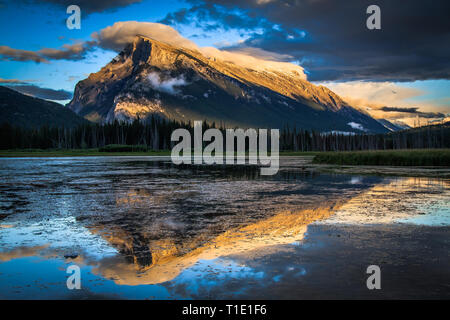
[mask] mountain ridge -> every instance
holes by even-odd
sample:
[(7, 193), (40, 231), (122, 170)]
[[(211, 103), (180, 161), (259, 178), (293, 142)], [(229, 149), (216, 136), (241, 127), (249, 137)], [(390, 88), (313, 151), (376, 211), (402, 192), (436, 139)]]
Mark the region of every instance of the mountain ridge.
[(80, 124), (87, 123), (88, 121), (79, 116), (71, 110), (58, 103), (26, 95), (5, 86), (0, 86), (0, 124), (7, 123), (10, 125), (25, 128), (39, 128), (45, 125), (52, 127), (74, 127)]
[[(336, 94), (324, 86), (317, 86), (305, 80), (300, 68), (293, 65), (292, 70), (279, 71), (270, 68), (272, 63), (261, 64), (252, 69), (247, 66), (206, 55), (199, 51), (175, 46), (142, 36), (138, 36), (108, 64), (77, 84), (72, 101), (68, 105), (72, 110), (90, 120), (98, 122), (108, 122), (116, 120), (132, 120), (138, 117), (142, 119), (154, 114), (179, 121), (205, 120), (209, 122), (220, 122), (228, 126), (261, 127), (279, 127), (286, 125), (307, 129), (352, 131), (357, 132), (387, 132), (386, 128), (374, 119), (353, 108)], [(358, 126), (349, 125), (355, 122)]]

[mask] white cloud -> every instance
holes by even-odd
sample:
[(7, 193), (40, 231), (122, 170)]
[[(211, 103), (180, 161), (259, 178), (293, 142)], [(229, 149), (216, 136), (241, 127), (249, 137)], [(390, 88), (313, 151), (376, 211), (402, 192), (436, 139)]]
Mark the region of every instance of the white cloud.
[(176, 30), (169, 26), (163, 24), (157, 23), (130, 21), (125, 21), (123, 22), (117, 22), (112, 25), (92, 34), (91, 37), (98, 42), (99, 46), (103, 48), (118, 51), (122, 50), (127, 44), (132, 42), (137, 35), (142, 35), (146, 37), (167, 43), (172, 45), (195, 50), (198, 49), (197, 45), (193, 42), (181, 36)]
[(401, 86), (392, 82), (374, 82), (352, 81), (350, 82), (332, 82), (324, 83), (322, 84), (344, 98), (349, 102), (361, 106), (366, 106), (375, 108), (379, 106), (394, 106), (398, 107), (402, 106), (409, 107), (413, 104), (405, 100), (419, 96), (424, 93), (420, 90)]
[(297, 76), (306, 81), (306, 75), (303, 68), (293, 63), (281, 61), (277, 61), (278, 59), (285, 60), (287, 55), (282, 55), (255, 48), (248, 48), (244, 51), (231, 51), (221, 50), (211, 47), (203, 47), (198, 50), (206, 56), (211, 58), (215, 58), (223, 61), (230, 62), (243, 67), (259, 71), (274, 71), (282, 73), (289, 73), (292, 75)]
[(348, 125), (354, 129), (361, 130), (361, 131), (365, 131), (364, 127), (361, 124), (353, 122), (349, 122)]
[(208, 57), (230, 62), (243, 67), (261, 71), (269, 71), (288, 72), (301, 78), (306, 80), (306, 76), (302, 67), (289, 62), (284, 62), (292, 57), (288, 55), (282, 55), (256, 48), (248, 48), (237, 51), (231, 51), (221, 50), (211, 47), (199, 47), (193, 42), (183, 37), (173, 28), (164, 24), (132, 21), (126, 21), (122, 22), (117, 22), (112, 25), (92, 34), (92, 37), (101, 48), (117, 51), (122, 50), (127, 44), (132, 42), (137, 34), (172, 45), (198, 51)]
[(161, 79), (159, 74), (154, 72), (153, 72), (148, 75), (148, 79), (152, 88), (158, 91), (160, 91), (175, 95), (179, 93), (179, 90), (175, 87), (179, 86), (183, 86), (188, 84), (184, 78), (182, 76), (174, 78), (170, 78), (163, 80)]
[[(420, 112), (443, 112), (442, 107), (436, 105), (431, 101), (427, 101), (420, 98), (428, 93), (422, 90), (391, 82), (376, 82), (354, 81), (348, 82), (330, 82), (320, 83), (339, 95), (351, 105), (368, 113), (373, 117), (380, 119), (399, 120), (413, 127), (417, 119), (417, 114), (402, 112), (387, 112), (379, 109), (384, 107), (407, 108), (416, 108)], [(421, 117), (421, 123), (426, 123), (433, 120), (432, 118), (425, 118)]]

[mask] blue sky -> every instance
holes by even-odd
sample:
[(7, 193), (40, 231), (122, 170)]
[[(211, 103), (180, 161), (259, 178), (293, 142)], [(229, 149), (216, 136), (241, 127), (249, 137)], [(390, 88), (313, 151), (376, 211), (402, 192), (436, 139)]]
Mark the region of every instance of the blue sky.
[[(141, 3), (136, 3), (126, 7), (100, 13), (94, 13), (84, 16), (82, 7), (82, 21), (80, 30), (75, 29), (69, 30), (66, 26), (67, 15), (64, 7), (57, 6), (50, 4), (27, 4), (16, 2), (9, 3), (0, 10), (0, 20), (1, 30), (9, 30), (2, 35), (1, 45), (5, 45), (17, 49), (36, 51), (43, 48), (59, 48), (66, 43), (90, 40), (92, 33), (112, 25), (118, 21), (156, 22), (161, 20), (169, 13), (186, 7), (187, 3), (183, 1), (156, 1), (152, 0)], [(80, 80), (86, 78), (88, 74), (97, 71), (111, 60), (118, 53), (108, 50), (97, 49), (87, 55), (86, 59), (77, 61), (63, 60), (56, 60), (45, 63), (0, 60), (0, 78), (7, 79), (31, 80), (33, 84), (52, 89), (61, 89), (73, 91), (75, 84)], [(191, 39), (200, 46), (216, 46), (221, 44), (234, 43), (241, 39), (240, 32), (236, 30), (229, 30), (225, 32), (206, 33), (198, 28), (186, 25), (178, 27), (178, 31), (184, 36)], [(12, 20), (11, 17), (18, 17)]]
[[(135, 4), (109, 12), (94, 13), (84, 17), (82, 12), (81, 30), (69, 30), (65, 23), (68, 16), (64, 7), (58, 7), (50, 4), (28, 5), (17, 2), (9, 4), (0, 11), (0, 18), (1, 30), (10, 30), (2, 35), (2, 44), (14, 48), (35, 51), (44, 48), (58, 48), (72, 40), (89, 40), (91, 33), (113, 24), (117, 21), (124, 21), (131, 20), (152, 22), (162, 19), (169, 11), (180, 8), (184, 5), (179, 1), (152, 1), (148, 4), (141, 3)], [(75, 84), (86, 77), (89, 73), (97, 71), (111, 60), (118, 53), (97, 49), (81, 61), (56, 60), (49, 63), (44, 63), (9, 61), (0, 61), (0, 78), (27, 80), (32, 80), (35, 84), (45, 87), (73, 91)], [(19, 17), (12, 20), (11, 17)]]
[[(357, 65), (359, 60), (342, 55), (339, 45), (328, 39), (341, 37), (339, 33), (328, 35), (320, 33), (326, 23), (331, 24), (332, 20), (322, 20), (318, 15), (316, 23), (308, 23), (307, 19), (289, 20), (273, 13), (269, 5), (275, 6), (278, 1), (272, 0), (263, 5), (256, 1), (240, 2), (229, 1), (230, 5), (223, 1), (185, 0), (156, 1), (152, 0), (113, 0), (103, 8), (86, 13), (80, 3), (82, 15), (81, 30), (69, 30), (65, 23), (68, 16), (65, 6), (56, 4), (51, 0), (29, 0), (24, 1), (4, 1), (0, 8), (0, 24), (3, 31), (0, 45), (15, 50), (25, 50), (35, 52), (45, 48), (61, 49), (63, 45), (92, 41), (91, 34), (121, 21), (160, 22), (168, 23), (184, 37), (201, 46), (213, 46), (231, 50), (238, 48), (258, 48), (274, 52), (303, 66), (310, 79), (326, 85), (340, 94), (348, 97), (352, 85), (362, 81), (373, 85), (365, 85), (367, 99), (377, 93), (375, 104), (395, 103), (397, 107), (409, 107), (417, 105), (423, 111), (450, 112), (450, 82), (445, 72), (447, 65), (439, 66), (441, 57), (434, 54), (422, 57), (424, 62), (434, 56), (435, 64), (423, 69), (433, 70), (432, 75), (420, 70), (411, 74), (409, 66), (402, 70), (395, 68), (409, 59), (398, 52), (386, 53), (386, 61), (392, 56), (398, 56), (395, 64), (387, 69), (382, 58), (370, 57), (370, 64), (379, 63), (379, 67), (371, 65), (367, 68)], [(16, 79), (31, 85), (58, 90), (73, 92), (76, 83), (107, 64), (117, 53), (97, 46), (87, 51), (82, 59), (50, 59), (46, 62), (20, 61), (0, 52), (0, 77), (5, 85), (8, 80)], [(380, 92), (379, 82), (390, 82), (384, 89), (399, 92), (398, 99), (392, 98), (385, 100)], [(360, 74), (349, 71), (338, 73), (345, 68), (349, 70), (361, 70)], [(319, 12), (309, 8), (299, 8), (303, 11)], [(388, 37), (375, 40), (387, 42)], [(344, 34), (341, 39), (347, 39), (349, 34)], [(415, 59), (415, 65), (420, 64), (420, 60)], [(114, 3), (122, 3), (116, 8)], [(357, 40), (359, 35), (352, 35)], [(350, 73), (352, 78), (345, 78)], [(370, 73), (376, 68), (376, 73)], [(59, 102), (66, 103), (66, 99)]]

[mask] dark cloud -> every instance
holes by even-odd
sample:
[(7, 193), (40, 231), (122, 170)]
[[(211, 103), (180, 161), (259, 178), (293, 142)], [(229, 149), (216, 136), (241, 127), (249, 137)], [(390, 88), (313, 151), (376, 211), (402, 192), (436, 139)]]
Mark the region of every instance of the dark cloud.
[(12, 48), (8, 46), (0, 46), (0, 60), (23, 61), (33, 61), (39, 63), (43, 62), (47, 63), (51, 60), (79, 60), (83, 59), (87, 52), (91, 50), (95, 44), (94, 42), (80, 42), (82, 43), (71, 44), (67, 44), (63, 45), (60, 49), (46, 48), (37, 51), (33, 51), (17, 49)]
[(47, 62), (47, 60), (41, 56), (36, 52), (27, 50), (15, 49), (8, 46), (0, 46), (0, 59), (2, 60), (21, 61), (33, 61), (38, 63), (43, 62)]
[(437, 112), (422, 112), (418, 110), (420, 108), (414, 107), (407, 108), (393, 107), (389, 107), (385, 106), (378, 109), (385, 112), (395, 112), (412, 114), (417, 115), (424, 118), (445, 118), (446, 116), (445, 114)]
[[(344, 1), (324, 0), (277, 0), (267, 1), (253, 0), (249, 1), (227, 0), (191, 0), (193, 8), (169, 14), (163, 21), (167, 23), (187, 23), (191, 21), (202, 21), (203, 16), (226, 28), (242, 28), (247, 29), (264, 27), (264, 33), (256, 32), (238, 47), (255, 47), (293, 56), (310, 72), (309, 80), (373, 80), (408, 81), (432, 79), (450, 79), (450, 20), (447, 15), (450, 10), (450, 1), (444, 0), (425, 1), (421, 0), (412, 0), (405, 2), (386, 0), (377, 0), (376, 4), (381, 8), (381, 30), (367, 30), (366, 25), (366, 8), (375, 2), (371, 0), (348, 0)], [(258, 22), (259, 18), (272, 24)], [(274, 29), (273, 25), (280, 25)]]
[(32, 85), (11, 85), (7, 87), (14, 90), (24, 94), (43, 99), (52, 100), (68, 100), (72, 98), (72, 93), (64, 90), (57, 90), (46, 88), (42, 88), (38, 86)]
[(132, 4), (141, 2), (141, 0), (35, 0), (34, 3), (48, 3), (57, 5), (65, 8), (71, 5), (77, 5), (81, 8), (82, 15), (84, 15), (96, 12), (101, 12), (119, 8), (121, 7), (125, 7)]
[(416, 113), (418, 109), (417, 107), (405, 108), (393, 107), (389, 107), (385, 106), (378, 109), (387, 112), (397, 112), (412, 113)]
[(224, 7), (215, 5), (211, 3), (202, 3), (198, 5), (195, 4), (196, 1), (190, 1), (195, 3), (190, 9), (184, 8), (178, 11), (167, 14), (165, 18), (159, 21), (160, 23), (172, 25), (183, 24), (191, 24), (206, 31), (212, 31), (220, 29), (225, 30), (229, 30), (234, 28), (244, 30), (251, 30), (257, 28), (270, 28), (273, 24), (269, 23), (266, 19), (259, 17), (252, 17), (248, 11), (240, 10), (235, 7), (231, 11)]

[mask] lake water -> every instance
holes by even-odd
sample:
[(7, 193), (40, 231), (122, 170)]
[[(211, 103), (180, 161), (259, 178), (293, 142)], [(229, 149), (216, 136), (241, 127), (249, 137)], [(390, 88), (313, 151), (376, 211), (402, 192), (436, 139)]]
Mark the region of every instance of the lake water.
[[(260, 176), (259, 168), (251, 166), (173, 166), (169, 158), (131, 157), (80, 157), (76, 158), (0, 158), (0, 299), (71, 299), (76, 298), (189, 299), (256, 298), (275, 299), (332, 298), (450, 298), (450, 179), (440, 179), (323, 174), (305, 169), (302, 158), (282, 158), (280, 172), (274, 176)], [(366, 284), (368, 265), (378, 265), (381, 270), (381, 290), (368, 290)], [(68, 290), (66, 268), (74, 264), (81, 268), (81, 290)]]

